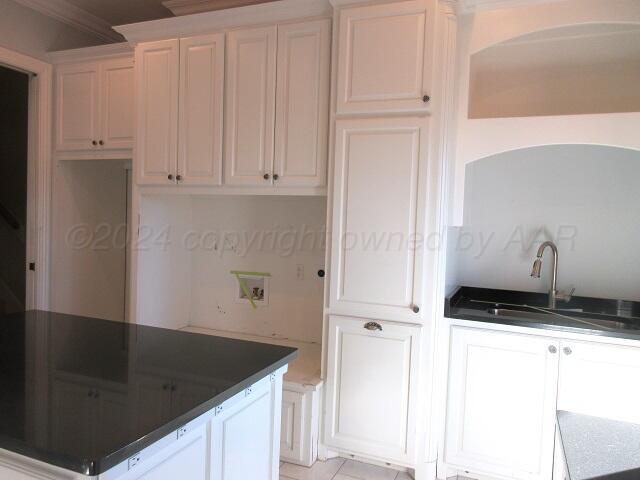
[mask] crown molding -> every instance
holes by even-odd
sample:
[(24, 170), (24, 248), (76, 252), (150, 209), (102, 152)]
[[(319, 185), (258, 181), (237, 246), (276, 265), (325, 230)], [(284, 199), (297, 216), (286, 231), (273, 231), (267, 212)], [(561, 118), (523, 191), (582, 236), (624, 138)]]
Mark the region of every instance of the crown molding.
[(125, 42), (104, 45), (51, 52), (49, 52), (48, 57), (49, 61), (53, 64), (57, 64), (78, 62), (93, 59), (103, 59), (120, 57), (133, 56), (134, 51), (131, 45)]
[(101, 39), (109, 42), (122, 41), (122, 37), (112, 29), (110, 24), (104, 20), (64, 0), (14, 0), (15, 2), (54, 19), (64, 23), (86, 33), (91, 34)]
[(165, 0), (161, 3), (176, 16), (180, 16), (207, 12), (252, 5), (266, 3), (274, 0)]
[(459, 3), (459, 11), (464, 14), (497, 9), (508, 8), (532, 5), (564, 1), (567, 0), (461, 0)]
[(332, 12), (329, 0), (278, 0), (272, 2), (176, 17), (113, 27), (116, 31), (120, 33), (133, 45), (142, 42), (181, 37), (246, 26), (269, 24), (312, 17), (331, 16)]

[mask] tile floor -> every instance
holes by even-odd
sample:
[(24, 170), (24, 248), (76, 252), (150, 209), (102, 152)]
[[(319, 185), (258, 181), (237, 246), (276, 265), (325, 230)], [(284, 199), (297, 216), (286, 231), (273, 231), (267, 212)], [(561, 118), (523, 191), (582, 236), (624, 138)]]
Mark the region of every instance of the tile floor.
[(342, 458), (335, 458), (324, 462), (317, 461), (311, 468), (303, 467), (286, 463), (282, 464), (280, 470), (280, 480), (411, 480), (412, 477), (405, 473), (394, 470), (350, 460), (346, 460)]

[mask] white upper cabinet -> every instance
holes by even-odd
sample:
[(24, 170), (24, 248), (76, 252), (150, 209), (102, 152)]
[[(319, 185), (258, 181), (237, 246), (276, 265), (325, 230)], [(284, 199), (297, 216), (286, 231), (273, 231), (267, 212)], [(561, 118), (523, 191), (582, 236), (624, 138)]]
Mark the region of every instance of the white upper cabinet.
[(425, 182), (427, 151), (428, 120), (424, 118), (338, 120), (336, 128), (331, 266), (330, 307), (332, 313), (343, 313), (412, 320), (421, 319), (420, 308), (423, 247)]
[(177, 160), (178, 118), (179, 54), (179, 40), (167, 40), (139, 45), (136, 49), (137, 115), (136, 146), (136, 161), (138, 182), (142, 184), (170, 184), (175, 182)]
[(203, 185), (220, 185), (222, 180), (222, 152), (225, 36), (221, 34), (180, 39), (179, 143), (177, 179), (184, 184)]
[(329, 19), (278, 26), (277, 84), (274, 173), (275, 184), (283, 186), (322, 186), (326, 185), (330, 67), (330, 38), (331, 24)]
[(134, 117), (134, 73), (133, 58), (122, 58), (105, 61), (101, 63), (101, 134), (98, 141), (102, 141), (105, 149), (129, 149), (133, 148)]
[(329, 321), (328, 340), (325, 433), (325, 444), (334, 449), (373, 456), (379, 460), (408, 465), (413, 462), (415, 454), (415, 443), (416, 415), (418, 403), (416, 397), (419, 372), (420, 326), (389, 322), (381, 322), (347, 317), (331, 316)]
[(451, 334), (445, 447), (444, 460), (448, 465), (461, 471), (470, 471), (477, 475), (522, 480), (547, 480), (551, 478), (553, 460), (559, 349), (558, 340), (534, 336), (454, 327)]
[(133, 142), (133, 121), (134, 117), (133, 100), (134, 96), (133, 61), (131, 57), (118, 58), (81, 63), (63, 64), (56, 67), (56, 106), (55, 129), (55, 148), (57, 152), (90, 152), (90, 156), (106, 150), (131, 149)]
[(100, 116), (99, 111), (99, 63), (88, 63), (58, 66), (56, 77), (56, 138), (55, 147), (57, 151), (90, 150), (97, 146)]
[(345, 8), (339, 14), (339, 41), (337, 99), (337, 113), (403, 112), (427, 110), (428, 101), (424, 96), (429, 94), (429, 64), (426, 60), (425, 27), (427, 18), (426, 1), (413, 0), (402, 2)]
[(272, 177), (275, 107), (277, 35), (277, 26), (233, 31), (228, 34), (225, 136), (225, 183), (232, 185), (272, 185)]
[(562, 341), (558, 401), (558, 409), (634, 423), (640, 423), (640, 412), (638, 408), (640, 401), (640, 384), (636, 379), (640, 378), (640, 348), (571, 341)]

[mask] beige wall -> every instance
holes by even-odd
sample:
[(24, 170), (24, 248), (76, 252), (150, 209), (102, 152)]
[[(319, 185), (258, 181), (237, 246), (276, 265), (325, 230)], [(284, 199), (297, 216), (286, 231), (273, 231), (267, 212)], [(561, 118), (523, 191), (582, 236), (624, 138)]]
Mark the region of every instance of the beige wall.
[(45, 60), (47, 52), (98, 45), (106, 42), (99, 38), (75, 29), (67, 25), (14, 2), (10, 0), (0, 0), (0, 46), (15, 51)]

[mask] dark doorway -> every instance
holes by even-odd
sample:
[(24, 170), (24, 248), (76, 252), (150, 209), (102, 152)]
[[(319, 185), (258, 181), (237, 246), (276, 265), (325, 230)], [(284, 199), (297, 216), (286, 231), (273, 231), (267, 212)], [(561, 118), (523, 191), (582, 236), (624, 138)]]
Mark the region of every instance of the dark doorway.
[(28, 141), (29, 78), (27, 74), (19, 72), (0, 66), (0, 161), (3, 173), (0, 177), (0, 314), (24, 310), (26, 299), (26, 255), (27, 209)]

